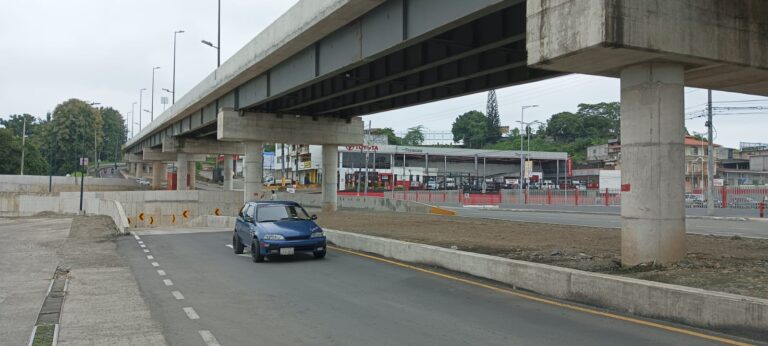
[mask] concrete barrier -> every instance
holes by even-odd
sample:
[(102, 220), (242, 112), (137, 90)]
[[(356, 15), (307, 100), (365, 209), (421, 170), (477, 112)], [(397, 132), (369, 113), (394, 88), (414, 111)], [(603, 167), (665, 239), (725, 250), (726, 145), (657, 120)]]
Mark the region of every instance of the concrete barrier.
[(551, 297), (578, 302), (636, 315), (673, 321), (707, 329), (718, 330), (760, 339), (768, 339), (768, 300), (681, 286), (588, 272), (553, 266), (449, 249), (433, 246), (333, 230), (325, 229), (328, 240), (341, 247), (367, 252), (406, 262), (432, 265), (496, 281)]
[[(0, 175), (0, 191), (7, 192), (42, 193), (48, 193), (49, 181), (49, 176), (37, 176), (27, 175), (23, 176), (17, 175)], [(113, 190), (133, 190), (141, 187), (135, 182), (130, 180), (116, 178), (103, 178), (85, 177), (85, 190), (90, 191)], [(79, 191), (80, 187), (80, 178), (70, 177), (54, 176), (52, 179), (52, 188), (53, 192), (75, 191)]]
[[(85, 197), (119, 201), (123, 208), (131, 227), (138, 228), (150, 228), (162, 226), (184, 225), (193, 226), (195, 218), (206, 215), (234, 216), (242, 206), (242, 192), (232, 191), (212, 191), (192, 190), (190, 191), (110, 191), (85, 193)], [(79, 193), (60, 193), (64, 198), (79, 198)]]

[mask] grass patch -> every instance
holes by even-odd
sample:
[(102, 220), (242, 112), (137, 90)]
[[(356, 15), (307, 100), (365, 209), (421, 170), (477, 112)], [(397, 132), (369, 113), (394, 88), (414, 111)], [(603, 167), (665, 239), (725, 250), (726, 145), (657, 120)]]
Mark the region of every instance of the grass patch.
[(51, 346), (53, 342), (55, 327), (54, 325), (39, 325), (36, 330), (32, 345), (35, 346)]

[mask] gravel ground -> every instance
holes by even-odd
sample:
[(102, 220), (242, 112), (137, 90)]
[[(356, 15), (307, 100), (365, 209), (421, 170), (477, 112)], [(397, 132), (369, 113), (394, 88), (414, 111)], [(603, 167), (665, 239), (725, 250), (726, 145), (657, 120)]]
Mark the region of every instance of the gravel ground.
[(620, 266), (620, 232), (614, 229), (506, 221), (418, 214), (340, 211), (328, 214), (318, 213), (318, 222), (321, 226), (339, 230), (447, 247), (455, 247), (462, 250), (595, 272), (606, 273), (768, 299), (768, 240), (746, 238), (687, 235), (687, 257), (676, 265), (665, 267), (645, 266), (626, 268)]

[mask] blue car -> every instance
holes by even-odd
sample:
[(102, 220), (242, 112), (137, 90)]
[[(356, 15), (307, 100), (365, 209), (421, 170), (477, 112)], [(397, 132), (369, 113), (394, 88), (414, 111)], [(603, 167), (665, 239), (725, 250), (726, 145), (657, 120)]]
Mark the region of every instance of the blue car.
[(321, 228), (313, 221), (318, 218), (314, 215), (310, 216), (298, 203), (290, 201), (265, 201), (263, 202), (248, 202), (241, 209), (238, 215), (233, 236), (233, 248), (235, 254), (242, 254), (245, 247), (249, 247), (253, 262), (259, 263), (269, 256), (279, 256), (292, 255), (297, 252), (312, 252), (315, 257), (319, 259), (324, 258), (326, 254), (326, 238)]

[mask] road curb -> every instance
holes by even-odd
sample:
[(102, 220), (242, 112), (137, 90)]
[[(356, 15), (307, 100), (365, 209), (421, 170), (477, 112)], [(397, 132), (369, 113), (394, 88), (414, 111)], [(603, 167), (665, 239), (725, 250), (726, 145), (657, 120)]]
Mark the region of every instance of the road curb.
[[(535, 209), (505, 208), (490, 208), (476, 207), (470, 209), (481, 210), (506, 211), (515, 212), (524, 212), (547, 213), (579, 214), (592, 215), (611, 215), (620, 216), (619, 213), (587, 211), (567, 210), (557, 210)], [(768, 222), (768, 218), (741, 217), (727, 216), (714, 216), (692, 215), (686, 215), (686, 219), (700, 219), (711, 220), (734, 221), (749, 221)], [(456, 207), (445, 207), (451, 209), (461, 209)]]
[(406, 262), (431, 265), (503, 283), (521, 289), (552, 297), (600, 307), (629, 314), (683, 323), (696, 327), (723, 331), (759, 339), (768, 339), (768, 299), (757, 298), (623, 277), (589, 272), (438, 247), (328, 229), (324, 229), (329, 241), (341, 247), (371, 253)]

